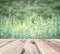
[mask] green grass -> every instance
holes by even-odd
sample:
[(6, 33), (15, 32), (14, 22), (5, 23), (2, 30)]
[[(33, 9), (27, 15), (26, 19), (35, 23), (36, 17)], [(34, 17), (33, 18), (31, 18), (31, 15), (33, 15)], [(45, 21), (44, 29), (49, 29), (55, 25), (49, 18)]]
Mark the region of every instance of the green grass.
[(15, 0), (11, 1), (3, 1), (5, 2), (1, 1), (0, 2), (0, 38), (18, 38), (16, 39), (21, 38), (27, 38), (25, 39), (30, 38), (60, 38), (60, 9), (59, 11), (60, 7), (60, 1), (58, 0), (59, 1), (51, 0), (45, 0), (47, 1), (43, 0), (32, 0), (34, 1), (30, 0), (26, 1), (28, 0), (22, 0), (18, 1), (20, 0), (16, 1), (17, 0), (13, 1)]

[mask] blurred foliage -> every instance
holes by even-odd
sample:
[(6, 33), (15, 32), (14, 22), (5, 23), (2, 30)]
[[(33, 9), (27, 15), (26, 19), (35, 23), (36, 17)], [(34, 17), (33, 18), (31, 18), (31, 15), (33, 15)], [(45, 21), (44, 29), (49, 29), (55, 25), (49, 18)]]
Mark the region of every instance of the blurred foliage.
[(0, 0), (0, 38), (18, 38), (16, 39), (21, 38), (60, 38), (60, 0), (16, 0), (18, 1), (14, 0)]

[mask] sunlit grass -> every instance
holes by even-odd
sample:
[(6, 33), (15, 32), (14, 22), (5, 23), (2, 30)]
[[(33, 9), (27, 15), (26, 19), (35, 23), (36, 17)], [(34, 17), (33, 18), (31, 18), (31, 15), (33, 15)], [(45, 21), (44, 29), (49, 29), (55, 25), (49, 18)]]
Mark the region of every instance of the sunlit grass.
[[(30, 2), (32, 1), (26, 1), (26, 4), (25, 1), (18, 2), (16, 1), (12, 1), (12, 3), (11, 4), (8, 2), (2, 5), (1, 9), (0, 10), (1, 11), (0, 16), (0, 38), (60, 38), (60, 17), (57, 16), (60, 16), (59, 13), (58, 13), (60, 11), (55, 7), (59, 7), (60, 6), (57, 2), (56, 4), (52, 2), (54, 1), (50, 0), (52, 1), (48, 0), (47, 1), (43, 0), (36, 0), (38, 1), (33, 2), (35, 1)], [(56, 11), (58, 10), (58, 12), (57, 12)], [(9, 3), (10, 5), (8, 5)]]

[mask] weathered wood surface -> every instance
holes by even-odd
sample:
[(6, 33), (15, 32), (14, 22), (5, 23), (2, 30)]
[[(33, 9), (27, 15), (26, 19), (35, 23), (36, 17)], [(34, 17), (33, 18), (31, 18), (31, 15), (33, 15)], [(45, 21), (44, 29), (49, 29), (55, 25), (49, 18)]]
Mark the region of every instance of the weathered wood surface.
[(18, 40), (12, 39), (13, 40), (9, 39), (0, 39), (0, 54), (60, 54), (60, 39), (36, 39), (32, 40), (30, 39), (24, 40), (16, 39)]

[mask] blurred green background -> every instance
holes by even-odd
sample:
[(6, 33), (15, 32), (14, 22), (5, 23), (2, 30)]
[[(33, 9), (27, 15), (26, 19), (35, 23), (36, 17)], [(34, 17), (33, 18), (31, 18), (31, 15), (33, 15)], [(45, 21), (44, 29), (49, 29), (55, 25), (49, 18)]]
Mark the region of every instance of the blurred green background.
[(56, 38), (60, 38), (60, 0), (0, 0), (0, 39), (5, 38), (10, 39), (8, 38), (12, 38), (15, 39), (13, 38), (19, 39), (19, 38), (23, 39), (26, 38), (24, 39), (30, 38), (28, 39), (32, 38), (30, 39), (34, 38), (32, 39), (37, 38), (35, 39), (40, 38), (38, 39), (47, 38), (53, 38), (51, 39)]

